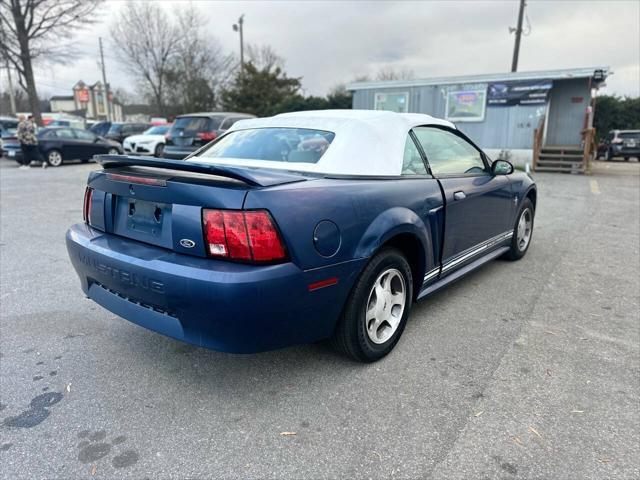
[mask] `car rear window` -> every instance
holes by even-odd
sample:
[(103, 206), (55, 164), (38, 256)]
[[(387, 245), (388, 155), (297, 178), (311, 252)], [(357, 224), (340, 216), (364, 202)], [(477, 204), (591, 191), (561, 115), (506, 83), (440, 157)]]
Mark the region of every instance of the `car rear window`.
[(169, 130), (169, 126), (154, 126), (142, 132), (145, 135), (164, 135)]
[(297, 163), (317, 163), (328, 148), (335, 136), (333, 132), (311, 129), (295, 128), (259, 128), (233, 131), (222, 137), (197, 156), (201, 158), (232, 158)]
[(219, 128), (220, 124), (224, 117), (178, 117), (175, 121), (171, 131), (183, 131), (185, 135), (194, 134), (202, 132), (206, 132), (216, 130)]
[(625, 139), (629, 139), (640, 140), (640, 132), (621, 132), (623, 133), (619, 133), (619, 138)]
[(18, 123), (17, 121), (9, 120), (8, 121), (4, 120), (2, 121), (0, 121), (0, 125), (1, 125), (3, 129), (17, 129)]
[(108, 133), (118, 133), (122, 130), (123, 126), (122, 124), (115, 124), (115, 123), (111, 125), (108, 131)]

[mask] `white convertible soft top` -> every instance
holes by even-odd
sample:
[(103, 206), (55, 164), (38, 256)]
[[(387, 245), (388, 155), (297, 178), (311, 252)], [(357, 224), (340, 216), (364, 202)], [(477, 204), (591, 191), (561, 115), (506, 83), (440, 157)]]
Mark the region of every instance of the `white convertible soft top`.
[(231, 127), (230, 131), (270, 127), (303, 128), (315, 129), (333, 132), (335, 136), (330, 146), (317, 163), (290, 163), (286, 162), (231, 158), (213, 158), (193, 157), (189, 160), (210, 164), (236, 165), (344, 175), (367, 175), (380, 176), (401, 174), (405, 144), (409, 130), (414, 127), (424, 125), (440, 125), (456, 128), (451, 122), (439, 119), (423, 114), (367, 110), (323, 110), (287, 113), (265, 118), (257, 118), (238, 121)]

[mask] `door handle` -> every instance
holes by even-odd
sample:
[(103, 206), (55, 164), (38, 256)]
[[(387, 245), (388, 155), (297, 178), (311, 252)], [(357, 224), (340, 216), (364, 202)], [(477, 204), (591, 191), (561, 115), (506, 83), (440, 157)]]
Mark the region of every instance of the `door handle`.
[(454, 200), (462, 200), (466, 198), (466, 194), (462, 191), (457, 191), (455, 192), (454, 193)]

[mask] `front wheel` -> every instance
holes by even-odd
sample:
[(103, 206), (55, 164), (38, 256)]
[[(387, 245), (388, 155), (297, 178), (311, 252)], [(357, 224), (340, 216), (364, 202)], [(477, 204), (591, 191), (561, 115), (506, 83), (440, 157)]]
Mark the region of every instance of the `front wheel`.
[(63, 163), (63, 159), (62, 155), (60, 151), (53, 149), (55, 150), (50, 150), (47, 154), (47, 162), (50, 166), (54, 167), (58, 167), (59, 166)]
[(519, 260), (525, 255), (529, 247), (533, 232), (535, 211), (532, 203), (529, 198), (525, 198), (519, 211), (516, 221), (511, 242), (510, 249), (505, 255), (509, 260)]
[(114, 148), (110, 148), (108, 151), (108, 154), (111, 155), (119, 155), (120, 153), (118, 149)]
[(356, 283), (347, 301), (333, 337), (333, 343), (336, 349), (355, 360), (363, 362), (372, 362), (380, 359), (389, 353), (397, 343), (405, 327), (409, 314), (413, 297), (413, 281), (410, 267), (405, 257), (399, 250), (392, 248), (385, 248), (375, 255), (363, 271)]
[(154, 156), (160, 158), (163, 156), (164, 146), (164, 144), (160, 143), (155, 148)]

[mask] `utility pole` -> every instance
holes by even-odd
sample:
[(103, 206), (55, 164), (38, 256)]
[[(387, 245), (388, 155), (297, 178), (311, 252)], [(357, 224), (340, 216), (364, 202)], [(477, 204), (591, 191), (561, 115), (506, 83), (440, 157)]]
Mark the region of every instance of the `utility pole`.
[(110, 113), (108, 95), (108, 86), (106, 76), (104, 57), (103, 50), (102, 38), (100, 36), (99, 41), (100, 54), (103, 84), (103, 102), (107, 121), (111, 121), (111, 117)]
[[(515, 30), (515, 42), (512, 63), (511, 72), (515, 72), (517, 71), (519, 52), (522, 33), (522, 28), (525, 6), (525, 0), (520, 0), (517, 28)], [(513, 31), (512, 29), (509, 30)]]
[(11, 72), (8, 61), (6, 63), (6, 67), (8, 84), (10, 100), (10, 104), (12, 116), (13, 115), (17, 114), (16, 113), (17, 108), (16, 107), (15, 94), (12, 81)]
[(242, 74), (244, 71), (244, 57), (243, 50), (244, 52), (243, 41), (243, 33), (244, 13), (238, 18), (238, 23), (233, 25), (233, 31), (239, 32), (240, 42), (240, 68)]

